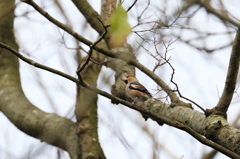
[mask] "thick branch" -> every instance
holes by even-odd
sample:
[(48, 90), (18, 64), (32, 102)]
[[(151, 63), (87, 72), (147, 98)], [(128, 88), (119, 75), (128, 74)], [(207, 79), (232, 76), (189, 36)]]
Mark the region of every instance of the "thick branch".
[[(98, 135), (98, 120), (97, 109), (98, 107), (97, 102), (98, 100), (97, 93), (83, 87), (77, 83), (77, 97), (75, 113), (77, 120), (78, 124), (80, 141), (82, 153), (82, 158), (85, 159), (89, 158), (96, 159), (103, 159), (107, 157), (105, 157), (99, 142)], [(79, 71), (79, 77), (91, 85), (95, 87), (97, 86), (97, 81), (102, 65), (97, 65), (93, 63), (90, 63), (86, 65), (86, 66), (81, 72), (81, 73)], [(104, 61), (105, 56), (101, 54), (100, 55), (97, 51), (93, 50), (92, 53), (92, 57), (97, 59), (101, 61)], [(104, 45), (103, 41), (102, 43), (101, 41), (102, 45)], [(80, 73), (82, 76), (81, 78)]]
[[(76, 124), (67, 118), (61, 117), (55, 114), (47, 113), (42, 111), (30, 103), (26, 98), (21, 88), (19, 73), (19, 63), (18, 58), (11, 54), (7, 50), (0, 48), (0, 111), (19, 129), (23, 132), (40, 140), (63, 149), (69, 152), (71, 158), (78, 159), (80, 155), (77, 132), (77, 128)], [(13, 22), (14, 16), (13, 11), (8, 13), (5, 18), (1, 19), (0, 24), (0, 41), (11, 44), (16, 50), (17, 48), (13, 33)], [(8, 8), (9, 6), (13, 6), (15, 1), (12, 0), (8, 1), (0, 1), (0, 15), (4, 8)]]
[[(77, 85), (77, 99), (75, 112), (80, 131), (79, 135), (81, 139), (80, 142), (82, 150), (82, 157), (83, 159), (92, 158), (98, 159), (103, 158), (101, 159), (106, 158), (103, 152), (99, 142), (98, 135), (98, 129), (97, 108), (98, 108), (97, 104), (98, 98), (96, 93), (79, 85)], [(94, 44), (90, 46), (90, 49), (89, 54), (84, 63), (76, 72), (80, 79), (86, 81), (91, 85), (95, 87), (97, 86), (97, 80), (102, 67), (102, 65), (97, 65), (93, 63), (89, 63), (90, 59), (92, 58), (97, 59), (100, 61), (104, 61), (106, 55), (100, 54), (95, 50), (93, 50), (93, 47), (97, 44), (99, 44), (103, 46), (103, 47), (106, 46), (104, 42), (100, 40), (106, 35), (107, 31), (106, 27), (102, 24), (105, 28), (105, 32), (103, 34)], [(80, 67), (81, 63), (79, 63)]]
[(237, 32), (233, 45), (232, 51), (228, 68), (227, 77), (226, 76), (225, 86), (221, 97), (217, 105), (213, 110), (213, 111), (216, 110), (216, 111), (221, 113), (225, 116), (231, 102), (234, 92), (236, 84), (238, 72), (239, 72), (240, 53), (240, 29), (238, 28)]
[(44, 112), (39, 109), (31, 104), (26, 98), (19, 88), (15, 87), (9, 88), (11, 87), (1, 87), (0, 92), (1, 92), (0, 99), (0, 111), (19, 129), (23, 132), (38, 139), (51, 145), (56, 146), (65, 150), (70, 154), (71, 158), (77, 159), (81, 156), (80, 151), (80, 147), (78, 143), (77, 129), (77, 125), (69, 119), (63, 117), (57, 116), (59, 115)]
[(72, 0), (72, 1), (81, 13), (83, 14), (87, 21), (92, 27), (93, 28), (100, 34), (98, 35), (102, 35), (105, 31), (105, 29), (101, 23), (97, 18), (101, 18), (101, 17), (92, 7), (86, 0)]
[[(72, 0), (72, 1), (79, 10), (83, 15), (86, 19), (87, 21), (92, 27), (94, 29), (98, 32), (99, 35), (103, 35), (105, 31), (105, 29), (101, 22), (108, 22), (104, 19), (106, 18), (102, 18), (104, 13), (101, 14), (103, 15), (101, 16), (99, 15), (86, 0)], [(108, 33), (104, 36), (104, 39), (108, 47), (110, 47), (109, 40), (110, 36), (110, 32), (106, 32)], [(102, 10), (102, 12), (105, 12), (107, 11), (106, 10)], [(99, 18), (100, 20), (97, 19)], [(101, 18), (103, 19), (100, 19)]]
[[(163, 103), (160, 101), (153, 99), (151, 99), (145, 102), (145, 107), (140, 107), (137, 105), (133, 105), (126, 101), (112, 95), (108, 93), (93, 87), (81, 81), (64, 73), (48, 67), (37, 63), (33, 63), (37, 66), (50, 72), (60, 75), (77, 83), (84, 87), (110, 99), (114, 100), (131, 108), (139, 111), (148, 117), (152, 118), (154, 120), (158, 121), (162, 121), (170, 125), (178, 128), (183, 130), (187, 132), (201, 142), (212, 147), (225, 154), (234, 158), (238, 158), (239, 156), (235, 154), (240, 154), (240, 148), (239, 144), (240, 136), (240, 130), (230, 126), (225, 119), (221, 117), (216, 115), (212, 115), (206, 118), (204, 114), (194, 110), (184, 107), (180, 105), (176, 106), (173, 108), (168, 105)], [(203, 135), (215, 142), (208, 141), (200, 136)], [(1, 47), (3, 45), (0, 43)]]

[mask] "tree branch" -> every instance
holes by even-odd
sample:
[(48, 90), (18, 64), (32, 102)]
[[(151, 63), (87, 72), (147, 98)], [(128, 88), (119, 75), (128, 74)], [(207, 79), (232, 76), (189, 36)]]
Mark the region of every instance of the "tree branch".
[(101, 19), (98, 18), (98, 19), (104, 27), (105, 31), (96, 42), (94, 42), (91, 46), (90, 44), (90, 49), (88, 57), (82, 66), (83, 67), (79, 67), (79, 69), (77, 71), (77, 75), (80, 75), (80, 73), (86, 66), (89, 62), (90, 61), (93, 50), (93, 49), (104, 37), (107, 33), (107, 26), (105, 26), (101, 20)]
[(218, 114), (219, 112), (224, 116), (226, 116), (226, 113), (232, 100), (237, 80), (237, 76), (239, 71), (240, 53), (240, 28), (238, 28), (235, 39), (233, 45), (232, 51), (228, 68), (227, 77), (226, 76), (225, 86), (221, 97), (217, 105), (213, 110), (214, 111), (212, 112), (217, 111)]
[(176, 122), (181, 130), (183, 130), (187, 132), (196, 139), (203, 144), (213, 148), (229, 157), (234, 158), (236, 159), (240, 157), (240, 156), (233, 152), (220, 145), (213, 142), (205, 138), (198, 134), (198, 133), (188, 126), (182, 123), (180, 123)]
[[(225, 119), (215, 115), (211, 115), (207, 119), (204, 114), (199, 112), (179, 105), (176, 107), (172, 108), (168, 105), (163, 103), (160, 101), (154, 99), (150, 99), (145, 102), (145, 107), (141, 107), (137, 104), (134, 105), (127, 101), (123, 100), (108, 93), (91, 86), (83, 81), (77, 79), (62, 72), (48, 67), (35, 62), (29, 59), (22, 56), (18, 52), (2, 43), (0, 43), (0, 46), (8, 50), (13, 53), (17, 56), (25, 61), (30, 64), (34, 64), (34, 66), (59, 75), (79, 84), (84, 87), (110, 99), (117, 101), (122, 104), (126, 106), (135, 110), (139, 111), (148, 117), (152, 118), (154, 120), (158, 121), (162, 121), (168, 124), (177, 128), (182, 129), (190, 134), (198, 140), (203, 143), (212, 147), (229, 156), (234, 156), (240, 157), (235, 154), (240, 154), (240, 148), (235, 146), (240, 139), (240, 130), (237, 129), (230, 126)], [(205, 140), (200, 136), (203, 135), (210, 139), (216, 143)], [(223, 147), (219, 146), (222, 145)]]
[[(114, 58), (118, 58), (125, 61), (129, 64), (133, 65), (153, 79), (156, 83), (164, 89), (171, 99), (172, 102), (177, 104), (178, 103), (184, 104), (185, 103), (181, 102), (177, 96), (167, 84), (155, 74), (150, 70), (144, 66), (136, 60), (131, 58), (125, 54), (121, 52), (122, 53), (119, 53), (115, 51), (110, 51), (96, 45), (92, 48), (99, 52), (107, 56)], [(89, 46), (91, 46), (93, 43), (75, 32), (70, 28), (58, 21), (46, 12), (33, 1), (32, 0), (22, 1), (32, 6), (33, 7), (40, 13), (50, 21), (59, 27), (67, 32), (78, 40)]]
[[(12, 60), (12, 57), (7, 56), (9, 57), (5, 57), (5, 63), (3, 58), (1, 58), (0, 63), (0, 74), (1, 78), (0, 83), (0, 109), (9, 120), (19, 129), (25, 133), (38, 139), (45, 142), (63, 149), (67, 151), (72, 158), (77, 159), (80, 154), (80, 147), (78, 143), (77, 129), (77, 125), (73, 122), (67, 118), (61, 117), (55, 114), (47, 113), (42, 111), (30, 103), (26, 98), (20, 87), (19, 73), (17, 73), (18, 69), (16, 66), (17, 61)], [(9, 63), (5, 64), (7, 60), (16, 62), (10, 65), (15, 68), (8, 67)], [(35, 62), (24, 59), (33, 65)], [(1, 56), (2, 54), (1, 50), (0, 52)], [(4, 54), (9, 54), (8, 52)]]
[(237, 26), (235, 27), (240, 27), (240, 23), (237, 22), (231, 19), (228, 15), (229, 14), (222, 14), (218, 12), (217, 11), (217, 10), (212, 7), (209, 0), (204, 0), (203, 2), (198, 0), (194, 2), (197, 4), (199, 4), (199, 5), (204, 7), (207, 11), (207, 12), (211, 13), (216, 16), (224, 22), (226, 22), (226, 21), (232, 24), (233, 25)]
[(129, 12), (136, 3), (138, 0), (135, 0), (132, 5), (128, 8), (126, 12)]
[(97, 18), (99, 18), (100, 20), (101, 17), (92, 7), (88, 2), (89, 1), (83, 0), (72, 0), (72, 1), (78, 9), (83, 15), (86, 19), (88, 23), (92, 26), (92, 28), (98, 32), (100, 36), (101, 35), (105, 32), (105, 29), (101, 23), (102, 20), (102, 18), (100, 22)]
[[(97, 111), (98, 107), (97, 103), (98, 99), (97, 93), (90, 90), (81, 86), (81, 85), (77, 84), (77, 89), (75, 113), (77, 120), (79, 132), (79, 136), (82, 140), (80, 142), (82, 154), (82, 158), (91, 158), (100, 159), (106, 158), (101, 147), (99, 142), (98, 129), (98, 115)], [(97, 52), (93, 47), (98, 44), (105, 47), (105, 43), (101, 40), (106, 37), (107, 31), (107, 26), (105, 26), (103, 21), (98, 17), (97, 18), (105, 30), (103, 34), (91, 45), (89, 51), (88, 56), (82, 66), (79, 60), (79, 67), (76, 72), (80, 81), (80, 82), (87, 81), (91, 86), (96, 87), (98, 78), (102, 67), (102, 65), (97, 65), (94, 63), (89, 63), (89, 61), (93, 59), (97, 59), (103, 62), (106, 56)]]
[[(79, 10), (83, 15), (86, 19), (88, 23), (92, 26), (93, 29), (97, 31), (99, 35), (103, 35), (106, 31), (105, 32), (106, 28), (102, 25), (102, 22), (106, 22), (105, 18), (100, 18), (105, 16), (100, 16), (92, 7), (88, 2), (89, 1), (83, 0), (72, 0), (72, 1)], [(110, 48), (109, 40), (110, 36), (110, 32), (107, 32), (105, 36), (104, 35), (104, 39), (108, 47)], [(107, 12), (104, 10), (102, 10), (102, 12)]]
[[(61, 148), (69, 152), (69, 155), (74, 159), (78, 159), (80, 154), (80, 147), (78, 143), (77, 129), (77, 125), (69, 119), (53, 114), (44, 112), (30, 103), (27, 99), (22, 90), (20, 81), (19, 68), (19, 61), (17, 57), (12, 54), (9, 54), (9, 51), (0, 47), (0, 111), (19, 129), (23, 132), (27, 134), (50, 144)], [(0, 19), (0, 41), (5, 43), (9, 43), (14, 49), (10, 48), (13, 50), (18, 48), (13, 33), (13, 28), (14, 12), (12, 11), (5, 15), (7, 17)], [(9, 8), (9, 6), (14, 6), (15, 2), (14, 0), (7, 1), (0, 1), (0, 15), (4, 12), (4, 8)]]
[(0, 47), (3, 48), (4, 48), (14, 54), (22, 60), (27, 63), (34, 66), (35, 67), (45, 70), (49, 72), (51, 72), (55, 74), (59, 75), (72, 81), (76, 83), (78, 83), (78, 79), (75, 78), (69, 75), (55, 69), (48, 67), (44, 65), (42, 65), (36, 62), (35, 61), (28, 58), (27, 58), (19, 53), (15, 50), (9, 46), (1, 42), (0, 43)]

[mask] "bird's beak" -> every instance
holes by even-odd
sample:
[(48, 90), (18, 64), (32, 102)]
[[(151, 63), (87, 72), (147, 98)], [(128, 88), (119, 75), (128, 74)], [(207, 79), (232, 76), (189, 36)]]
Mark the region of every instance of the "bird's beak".
[(127, 80), (126, 77), (124, 77), (122, 78), (120, 79), (125, 82)]

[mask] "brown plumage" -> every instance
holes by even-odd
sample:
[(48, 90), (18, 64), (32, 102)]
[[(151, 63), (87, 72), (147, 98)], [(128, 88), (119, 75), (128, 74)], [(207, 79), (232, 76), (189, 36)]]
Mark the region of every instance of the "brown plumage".
[[(146, 101), (147, 99), (152, 98), (152, 96), (146, 88), (141, 84), (139, 82), (136, 77), (131, 75), (128, 75), (120, 79), (126, 83), (126, 87), (125, 90), (129, 97), (130, 97), (135, 101), (131, 102), (134, 103), (136, 101), (142, 102)], [(149, 118), (146, 115), (142, 114), (143, 118), (146, 120)], [(159, 121), (156, 122), (161, 126), (163, 125), (163, 123)], [(144, 104), (143, 102), (142, 104), (141, 106), (145, 105)]]
[(150, 98), (152, 98), (152, 97), (148, 90), (141, 84), (139, 82), (135, 76), (129, 75), (128, 76), (121, 78), (123, 79), (120, 79), (126, 83), (126, 87), (125, 89), (127, 94), (135, 101), (143, 102)]

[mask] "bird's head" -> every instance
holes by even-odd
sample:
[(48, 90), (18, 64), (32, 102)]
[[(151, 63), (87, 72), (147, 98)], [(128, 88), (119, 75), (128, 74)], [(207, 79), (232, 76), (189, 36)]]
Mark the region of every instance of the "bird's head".
[(123, 81), (127, 84), (130, 82), (134, 81), (138, 81), (135, 76), (129, 75), (126, 76), (120, 79)]

